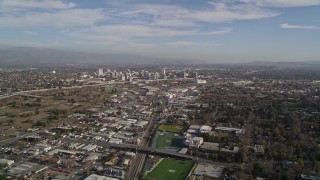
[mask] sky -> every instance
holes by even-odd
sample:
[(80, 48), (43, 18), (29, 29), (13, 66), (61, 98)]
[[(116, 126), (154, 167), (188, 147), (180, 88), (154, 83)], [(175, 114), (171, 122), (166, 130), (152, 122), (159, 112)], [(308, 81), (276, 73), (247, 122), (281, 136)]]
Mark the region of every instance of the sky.
[(210, 62), (233, 62), (264, 61), (320, 61), (320, 0), (214, 0), (210, 1), (204, 0), (0, 0), (0, 48), (21, 47), (49, 48), (80, 52), (136, 54), (140, 55), (180, 59), (204, 60)]

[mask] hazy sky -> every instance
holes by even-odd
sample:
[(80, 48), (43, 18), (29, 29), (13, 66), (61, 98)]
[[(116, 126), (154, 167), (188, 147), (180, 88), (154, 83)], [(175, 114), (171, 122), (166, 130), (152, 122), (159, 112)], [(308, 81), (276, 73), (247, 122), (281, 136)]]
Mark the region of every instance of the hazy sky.
[(214, 0), (210, 1), (196, 0), (53, 0), (0, 0), (0, 44), (1, 48), (21, 46), (55, 48), (80, 51), (114, 53), (131, 53), (152, 56), (195, 59), (204, 59), (214, 62), (234, 62), (258, 60), (285, 61), (315, 60), (320, 61), (320, 0)]

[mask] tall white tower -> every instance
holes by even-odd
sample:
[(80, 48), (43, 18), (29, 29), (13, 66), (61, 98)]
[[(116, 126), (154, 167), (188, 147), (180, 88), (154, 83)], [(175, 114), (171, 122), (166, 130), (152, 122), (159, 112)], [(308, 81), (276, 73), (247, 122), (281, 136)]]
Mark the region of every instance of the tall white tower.
[(98, 70), (98, 76), (103, 76), (104, 75), (103, 70), (104, 69), (100, 68)]
[(163, 73), (162, 71), (164, 77), (165, 75), (166, 77), (166, 69), (163, 69)]

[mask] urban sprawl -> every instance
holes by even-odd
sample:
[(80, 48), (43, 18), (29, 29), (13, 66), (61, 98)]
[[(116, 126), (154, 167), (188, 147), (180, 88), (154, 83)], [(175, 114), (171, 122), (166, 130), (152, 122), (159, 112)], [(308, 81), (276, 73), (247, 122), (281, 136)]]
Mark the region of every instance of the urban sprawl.
[(113, 180), (122, 179), (169, 180), (236, 179), (320, 179), (320, 81), (317, 72), (267, 66), (231, 66), (152, 67), (71, 67), (46, 67), (22, 68), (12, 67), (0, 69), (0, 170), (1, 178), (14, 179), (56, 179)]

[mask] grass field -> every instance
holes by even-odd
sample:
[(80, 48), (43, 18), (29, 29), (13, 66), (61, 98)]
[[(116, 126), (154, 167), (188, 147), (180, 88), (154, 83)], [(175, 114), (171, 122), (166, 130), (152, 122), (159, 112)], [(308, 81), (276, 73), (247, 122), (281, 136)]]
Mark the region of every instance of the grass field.
[(166, 180), (164, 179), (171, 180), (184, 180), (187, 176), (193, 165), (193, 162), (191, 161), (185, 161), (170, 159), (163, 159), (154, 169), (145, 176), (145, 180)]
[(181, 138), (179, 136), (175, 136), (175, 134), (173, 133), (159, 133), (158, 138), (158, 140), (156, 146), (157, 148), (164, 147), (180, 147), (181, 145)]
[(162, 124), (159, 128), (160, 132), (161, 131), (171, 132), (178, 133), (182, 130), (182, 126), (178, 126), (172, 125)]

